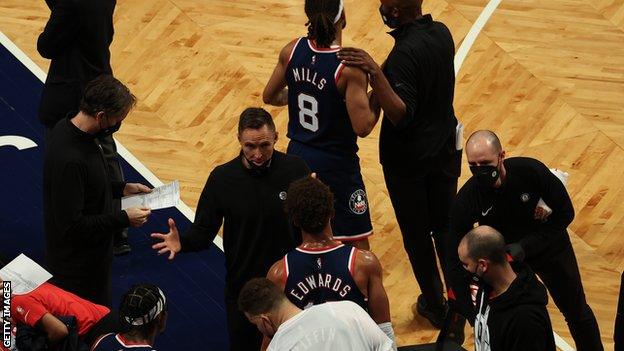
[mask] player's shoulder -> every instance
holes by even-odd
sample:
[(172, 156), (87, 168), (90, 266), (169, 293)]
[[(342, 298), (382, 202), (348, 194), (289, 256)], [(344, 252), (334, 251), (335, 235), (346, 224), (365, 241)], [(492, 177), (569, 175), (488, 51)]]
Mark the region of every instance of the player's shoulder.
[(355, 248), (356, 257), (355, 258), (355, 264), (358, 269), (361, 269), (369, 273), (375, 272), (381, 270), (381, 265), (379, 260), (373, 252), (366, 250)]
[(520, 170), (526, 172), (543, 172), (548, 171), (548, 167), (543, 163), (535, 158), (525, 157), (512, 157), (505, 160), (505, 166), (509, 171)]
[(296, 46), (301, 40), (305, 40), (305, 38), (297, 37), (299, 38), (295, 38), (289, 42), (281, 49), (280, 54), (280, 60), (284, 62), (288, 62), (290, 58), (292, 53)]

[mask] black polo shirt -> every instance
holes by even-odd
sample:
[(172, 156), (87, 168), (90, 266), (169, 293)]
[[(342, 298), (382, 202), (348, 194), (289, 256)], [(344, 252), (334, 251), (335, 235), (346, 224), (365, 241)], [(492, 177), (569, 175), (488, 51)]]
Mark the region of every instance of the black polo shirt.
[(453, 100), (455, 79), (454, 68), (454, 45), (450, 30), (442, 23), (433, 21), (431, 15), (426, 15), (414, 22), (398, 28), (389, 33), (395, 38), (395, 44), (386, 61), (384, 73), (394, 90), (406, 105), (406, 115), (396, 126), (387, 118), (383, 118), (380, 137), (380, 160), (384, 167), (405, 167), (405, 163), (418, 164), (433, 158), (453, 155), (455, 148), (455, 130), (457, 122), (453, 108)]
[(309, 175), (310, 171), (303, 160), (298, 157), (275, 151), (268, 172), (262, 176), (255, 176), (243, 165), (241, 156), (215, 168), (210, 174), (200, 197), (194, 222), (188, 232), (181, 236), (182, 251), (186, 252), (208, 249), (223, 223), (223, 241), (226, 269), (226, 300), (235, 301), (244, 284), (251, 278), (265, 277), (271, 265), (280, 259), (301, 242), (300, 233), (290, 222), (284, 210), (284, 203), (289, 185), (294, 181)]

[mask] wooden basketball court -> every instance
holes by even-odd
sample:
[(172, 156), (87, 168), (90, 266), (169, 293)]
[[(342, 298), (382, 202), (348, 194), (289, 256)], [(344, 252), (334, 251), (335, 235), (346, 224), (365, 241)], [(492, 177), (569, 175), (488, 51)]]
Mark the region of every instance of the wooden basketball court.
[[(570, 173), (568, 184), (577, 215), (570, 229), (588, 299), (598, 319), (606, 349), (611, 349), (620, 272), (624, 269), (624, 181), (624, 0), (503, 0), (485, 26), (457, 74), (455, 102), (456, 114), (466, 126), (466, 133), (485, 128), (494, 130), (501, 138), (509, 156), (529, 155)], [(183, 200), (194, 209), (209, 172), (218, 164), (231, 159), (240, 149), (235, 138), (238, 115), (247, 106), (262, 106), (261, 92), (274, 66), (280, 48), (292, 38), (306, 34), (303, 0), (118, 0), (115, 16), (115, 38), (111, 49), (114, 74), (128, 85), (140, 100), (116, 138), (163, 181), (180, 179)], [(438, 334), (422, 317), (413, 318), (410, 307), (419, 293), (406, 256), (378, 161), (378, 128), (367, 138), (359, 141), (363, 173), (368, 191), (375, 232), (371, 246), (382, 262), (399, 345), (429, 342)], [(49, 64), (36, 53), (36, 39), (50, 14), (43, 0), (2, 0), (0, 7), (0, 29), (45, 71)], [(345, 0), (348, 25), (343, 37), (345, 46), (358, 46), (367, 50), (381, 63), (394, 42), (380, 20), (377, 0)], [(425, 10), (450, 28), (458, 48), (488, 0), (425, 0)], [(275, 117), (281, 136), (278, 149), (285, 150), (287, 109), (265, 106)], [(556, 332), (574, 346), (562, 315), (551, 305), (550, 312)], [(464, 159), (462, 184), (470, 175)]]

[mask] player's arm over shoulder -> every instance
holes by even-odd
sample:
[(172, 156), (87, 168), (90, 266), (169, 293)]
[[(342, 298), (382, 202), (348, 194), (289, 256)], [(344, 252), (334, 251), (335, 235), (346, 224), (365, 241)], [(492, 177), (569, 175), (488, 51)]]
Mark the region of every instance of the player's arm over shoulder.
[(379, 112), (372, 105), (367, 92), (368, 86), (368, 77), (366, 73), (359, 68), (346, 66), (342, 71), (339, 80), (344, 80), (345, 88), (345, 98), (347, 110), (349, 115), (354, 132), (360, 137), (365, 137), (372, 131), (376, 124), (379, 116)]
[(298, 40), (299, 39), (294, 39), (281, 49), (279, 56), (278, 62), (268, 82), (267, 83), (263, 92), (263, 103), (280, 106), (287, 104), (287, 95), (285, 74), (291, 54)]

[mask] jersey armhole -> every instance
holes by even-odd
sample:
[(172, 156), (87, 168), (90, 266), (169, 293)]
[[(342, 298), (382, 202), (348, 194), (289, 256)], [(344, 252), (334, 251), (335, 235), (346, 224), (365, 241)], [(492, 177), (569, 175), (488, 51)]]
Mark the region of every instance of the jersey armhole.
[(284, 257), (283, 262), (284, 268), (283, 266), (284, 273), (282, 276), (282, 278), (284, 286), (285, 288), (289, 274), (289, 268), (288, 266), (287, 253)]
[(350, 273), (353, 278), (354, 275), (355, 261), (357, 254), (357, 250), (354, 246), (351, 250), (350, 257), (349, 255), (348, 268)]
[(289, 56), (288, 60), (286, 64), (286, 68), (287, 67), (292, 59), (297, 48), (299, 44), (302, 39), (303, 38), (299, 38), (295, 43), (295, 44), (292, 49)]
[(107, 333), (109, 334), (102, 335), (96, 339), (96, 340), (91, 347), (90, 350), (91, 351), (95, 350), (99, 344), (102, 340), (110, 335), (114, 334), (112, 333)]
[(338, 84), (338, 82), (343, 70), (346, 66), (342, 63), (340, 63), (337, 68), (334, 74), (335, 81), (336, 87)]

